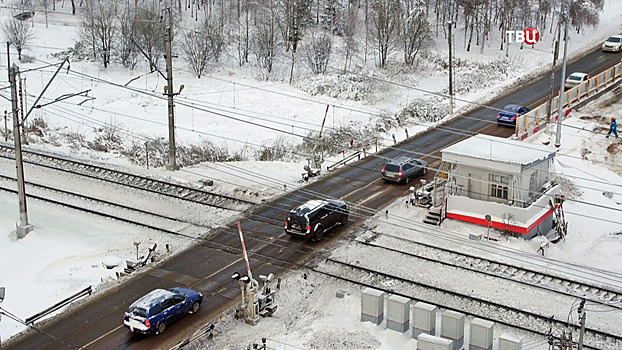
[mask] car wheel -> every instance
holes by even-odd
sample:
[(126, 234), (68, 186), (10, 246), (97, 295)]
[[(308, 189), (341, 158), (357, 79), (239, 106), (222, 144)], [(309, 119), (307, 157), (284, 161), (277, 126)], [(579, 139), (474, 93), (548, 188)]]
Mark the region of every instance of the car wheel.
[(427, 168), (423, 168), (423, 173), (421, 174), (425, 175), (427, 172)]
[(348, 219), (348, 214), (344, 214), (342, 217), (342, 218), (340, 222), (341, 225), (345, 225), (347, 223)]
[(408, 184), (410, 181), (410, 177), (406, 177), (405, 179), (405, 183)]
[(165, 332), (166, 328), (167, 327), (165, 322), (163, 322), (158, 325), (158, 334), (163, 334)]
[(324, 229), (320, 226), (317, 230), (315, 234), (315, 240), (317, 241), (321, 241), (323, 238), (324, 233)]
[(200, 303), (199, 302), (195, 302), (192, 306), (191, 312), (194, 314), (195, 314), (199, 311), (200, 307)]

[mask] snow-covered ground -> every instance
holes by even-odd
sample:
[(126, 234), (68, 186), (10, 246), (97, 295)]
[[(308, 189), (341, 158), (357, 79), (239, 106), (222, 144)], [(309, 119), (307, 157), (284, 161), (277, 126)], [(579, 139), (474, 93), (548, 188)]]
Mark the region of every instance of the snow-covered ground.
[[(564, 205), (570, 232), (566, 239), (545, 249), (545, 256), (557, 260), (622, 274), (622, 190), (622, 167), (615, 160), (621, 158), (622, 141), (605, 138), (601, 128), (607, 127), (611, 116), (622, 108), (618, 95), (610, 94), (576, 112), (565, 123), (559, 154), (570, 157), (556, 157), (555, 172), (581, 191), (569, 196), (576, 201), (567, 201)], [(361, 287), (323, 276), (305, 269), (299, 269), (284, 276), (281, 290), (277, 298), (279, 307), (273, 317), (264, 319), (257, 326), (252, 327), (234, 319), (231, 313), (223, 315), (217, 323), (214, 340), (196, 342), (197, 349), (207, 346), (211, 349), (244, 349), (251, 343), (261, 344), (261, 338), (266, 338), (269, 349), (376, 349), (389, 350), (414, 349), (416, 342), (411, 337), (411, 332), (402, 333), (385, 329), (385, 322), (378, 326), (360, 320)], [(366, 226), (373, 227), (375, 232), (404, 237), (431, 244), (438, 244), (442, 239), (419, 233), (402, 227), (405, 218), (412, 220), (415, 227), (422, 221), (427, 210), (405, 205), (406, 198), (400, 198), (388, 206), (389, 220), (382, 213), (367, 221)], [(472, 295), (477, 296), (489, 293), (488, 298), (523, 303), (544, 314), (560, 314), (562, 319), (573, 307), (572, 303), (549, 309), (553, 300), (537, 298), (537, 294), (520, 295), (506, 292), (495, 293), (496, 287), (483, 288), (485, 280), (478, 286), (472, 286)], [(379, 255), (369, 254), (369, 250), (357, 252), (348, 239), (339, 243), (332, 256), (374, 263), (374, 268), (381, 268), (398, 261), (383, 252)], [(536, 255), (547, 238), (537, 237), (529, 241), (513, 238), (506, 239), (493, 230), (490, 235), (499, 246)], [(487, 236), (486, 228), (446, 219), (442, 225), (456, 245), (462, 240), (468, 241), (469, 234)], [(438, 269), (433, 274), (423, 271), (417, 274), (417, 280), (433, 279), (448, 288), (453, 284), (462, 287), (472, 282), (454, 269)], [(548, 349), (547, 339), (497, 325), (495, 329), (495, 343), (501, 334), (508, 332), (516, 334), (523, 338), (523, 349)], [(592, 312), (588, 319), (588, 326), (591, 322), (618, 329), (620, 312), (604, 313)], [(547, 136), (542, 133), (525, 142), (541, 143)], [(336, 297), (337, 291), (347, 291), (348, 295), (342, 299)], [(465, 333), (465, 345), (469, 342), (468, 324)], [(596, 203), (609, 208), (596, 208), (588, 203)], [(592, 152), (586, 158), (582, 157), (586, 148)], [(406, 266), (395, 266), (393, 270), (397, 270)], [(437, 336), (441, 328), (437, 325)]]
[[(381, 115), (393, 115), (416, 98), (427, 96), (422, 90), (439, 91), (447, 87), (447, 72), (426, 63), (400, 81), (412, 88), (383, 84), (376, 95), (363, 101), (342, 100), (321, 95), (311, 96), (295, 87), (319, 78), (300, 78), (300, 84), (293, 86), (278, 81), (257, 82), (253, 68), (240, 69), (231, 61), (199, 80), (182, 68), (175, 69), (175, 85), (186, 85), (176, 105), (177, 141), (187, 145), (207, 140), (237, 150), (249, 146), (268, 145), (280, 136), (289, 142), (296, 143), (311, 130), (318, 132), (328, 104), (326, 128), (372, 124)], [(103, 269), (102, 260), (135, 258), (134, 241), (142, 241), (141, 250), (153, 242), (162, 247), (170, 238), (151, 232), (31, 200), (29, 204), (30, 219), (36, 228), (25, 239), (16, 240), (13, 233), (18, 215), (17, 196), (0, 192), (0, 285), (8, 289), (2, 306), (23, 319), (88, 285), (96, 285), (116, 271)], [(358, 322), (359, 289), (312, 275), (305, 281), (301, 271), (285, 276), (285, 288), (292, 293), (282, 293), (278, 312), (255, 328), (235, 323), (229, 317), (220, 322), (214, 348), (245, 348), (247, 343), (267, 335), (272, 340), (305, 348), (361, 348), (386, 349), (413, 348), (408, 337)], [(96, 62), (71, 62), (71, 69), (58, 75), (46, 94), (46, 99), (90, 89), (89, 95), (96, 98), (78, 106), (82, 99), (76, 98), (35, 110), (31, 118), (41, 118), (49, 124), (51, 131), (47, 138), (64, 133), (82, 134), (91, 141), (96, 134), (95, 127), (105, 125), (116, 126), (125, 143), (141, 143), (159, 137), (167, 137), (166, 104), (161, 94), (164, 81), (156, 73), (143, 75), (144, 70), (130, 71), (116, 67), (103, 71)], [(556, 171), (569, 177), (575, 185), (597, 188), (591, 191), (582, 186), (575, 198), (620, 209), (620, 186), (619, 149), (613, 140), (565, 127), (560, 154), (573, 156), (556, 158)], [(567, 240), (548, 249), (547, 256), (622, 273), (620, 213), (576, 202), (567, 202), (566, 207), (570, 230)], [(172, 176), (192, 183), (204, 178), (214, 178), (219, 190), (266, 198), (296, 187), (305, 161), (296, 162), (242, 162), (203, 164), (172, 173), (159, 169), (149, 169), (149, 174), (165, 177)], [(461, 99), (481, 102), (493, 95), (517, 84), (519, 78), (547, 69), (551, 59), (551, 36), (547, 31), (535, 49), (511, 45), (508, 72), (494, 83), (460, 95)], [(77, 37), (76, 21), (68, 6), (50, 14), (48, 29), (42, 16), (34, 16), (34, 26), (37, 37), (28, 54), (36, 59), (32, 64), (18, 63), (22, 71), (59, 60), (51, 54), (70, 48)], [(610, 0), (606, 2), (599, 26), (571, 34), (570, 55), (577, 55), (622, 29), (622, 2)], [(455, 56), (469, 62), (457, 71), (457, 84), (478, 75), (478, 64), (491, 65), (502, 57), (494, 36), (482, 56), (477, 47), (467, 53), (458, 40)], [(105, 154), (59, 145), (34, 143), (33, 147), (90, 158), (143, 171), (115, 152)], [(575, 114), (567, 125), (590, 128), (599, 120), (580, 120), (580, 113), (604, 116), (599, 125), (606, 129), (609, 115), (621, 109), (622, 105), (615, 103), (609, 106), (590, 106)], [(31, 103), (51, 77), (54, 67), (22, 74), (28, 92), (27, 103)], [(4, 340), (25, 328), (4, 316), (0, 324)], [(446, 221), (443, 227), (462, 235), (483, 230), (478, 227)], [(534, 253), (541, 243), (512, 240), (508, 246)], [(401, 141), (406, 133), (401, 129), (378, 135), (380, 145), (392, 144), (391, 134)], [(438, 55), (445, 57), (447, 49), (442, 35), (437, 41), (435, 49)], [(332, 296), (338, 288), (351, 291), (346, 299), (336, 299)], [(411, 135), (431, 124), (415, 122), (409, 129)], [(190, 242), (176, 240), (172, 245), (176, 251)], [(580, 160), (588, 149), (587, 159), (602, 161), (610, 165)], [(122, 85), (139, 76), (125, 88), (106, 83), (102, 80)], [(395, 203), (396, 214), (406, 209)], [(1, 7), (0, 14), (9, 15), (9, 11)], [(184, 67), (183, 62), (175, 61), (175, 67)], [(38, 296), (22, 302), (34, 292)], [(611, 197), (602, 195), (603, 190), (611, 192)], [(327, 303), (316, 303), (318, 296)], [(461, 38), (462, 32), (459, 27), (456, 37)], [(249, 174), (240, 173), (239, 169), (249, 170)], [(268, 126), (282, 131), (264, 128), (258, 125)], [(234, 121), (230, 116), (247, 122)]]

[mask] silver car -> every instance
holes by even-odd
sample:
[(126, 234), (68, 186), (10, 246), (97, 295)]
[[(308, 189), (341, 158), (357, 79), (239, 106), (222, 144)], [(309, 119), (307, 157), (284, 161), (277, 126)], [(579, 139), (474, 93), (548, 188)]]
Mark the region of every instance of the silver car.
[(565, 89), (570, 89), (574, 87), (583, 83), (583, 82), (587, 81), (591, 78), (588, 74), (579, 72), (575, 72), (570, 75), (566, 80), (564, 85)]
[(611, 36), (601, 45), (602, 51), (607, 51), (618, 52), (622, 51), (622, 35), (614, 35), (612, 36)]
[(402, 156), (392, 160), (391, 160), (386, 164), (382, 170), (382, 179), (387, 181), (408, 183), (413, 178), (426, 174), (428, 163), (422, 160)]

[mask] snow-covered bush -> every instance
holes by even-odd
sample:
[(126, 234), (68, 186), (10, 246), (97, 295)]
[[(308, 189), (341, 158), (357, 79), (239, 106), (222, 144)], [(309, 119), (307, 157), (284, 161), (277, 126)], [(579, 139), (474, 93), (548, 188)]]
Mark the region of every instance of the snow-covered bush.
[(326, 131), (323, 135), (320, 143), (317, 134), (310, 133), (298, 147), (300, 153), (312, 155), (314, 151), (318, 152), (320, 151), (327, 155), (336, 154), (352, 147), (359, 149), (364, 148), (369, 149), (371, 145), (375, 143), (376, 138), (376, 134), (370, 130), (370, 126), (364, 127), (343, 126)]
[[(403, 126), (411, 123), (426, 122), (436, 122), (448, 115), (448, 104), (443, 102), (438, 98), (431, 99), (417, 99), (415, 100), (398, 112), (395, 119), (396, 125), (389, 125), (392, 126)], [(385, 123), (385, 127), (390, 126)]]
[[(503, 59), (485, 62), (471, 62), (465, 63), (463, 67), (457, 69), (455, 79), (453, 83), (454, 94), (464, 94), (475, 90), (479, 90), (497, 84), (502, 81), (507, 80), (511, 72), (511, 67), (519, 63)], [(442, 92), (448, 93), (448, 88)]]
[(261, 148), (255, 150), (255, 159), (259, 161), (270, 161), (281, 160), (283, 161), (292, 159), (294, 146), (286, 142), (283, 138), (280, 137), (275, 140), (264, 142)]
[(325, 75), (317, 75), (311, 76), (298, 80), (296, 83), (297, 88), (307, 92), (312, 95), (326, 95), (330, 97), (346, 100), (363, 100), (372, 93), (373, 81), (369, 78), (354, 74), (329, 74)]
[[(204, 162), (218, 162), (239, 161), (246, 160), (248, 151), (246, 148), (232, 152), (225, 146), (218, 146), (209, 141), (205, 140), (201, 144), (189, 146), (177, 144), (176, 151), (176, 157), (178, 165), (189, 166)], [(149, 165), (155, 167), (162, 167), (168, 165), (168, 141), (161, 137), (147, 142), (147, 146), (149, 154)], [(143, 166), (147, 163), (146, 148), (144, 143), (133, 143), (132, 145), (123, 149), (121, 153), (134, 163)]]

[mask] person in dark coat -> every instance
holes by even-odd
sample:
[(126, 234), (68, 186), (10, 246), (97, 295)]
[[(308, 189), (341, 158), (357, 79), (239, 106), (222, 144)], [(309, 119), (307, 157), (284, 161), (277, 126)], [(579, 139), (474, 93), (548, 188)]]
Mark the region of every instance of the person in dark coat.
[(608, 137), (613, 133), (617, 139), (619, 137), (617, 131), (617, 125), (616, 118), (612, 116), (611, 121), (610, 128), (608, 133), (606, 136), (606, 138), (610, 138)]

